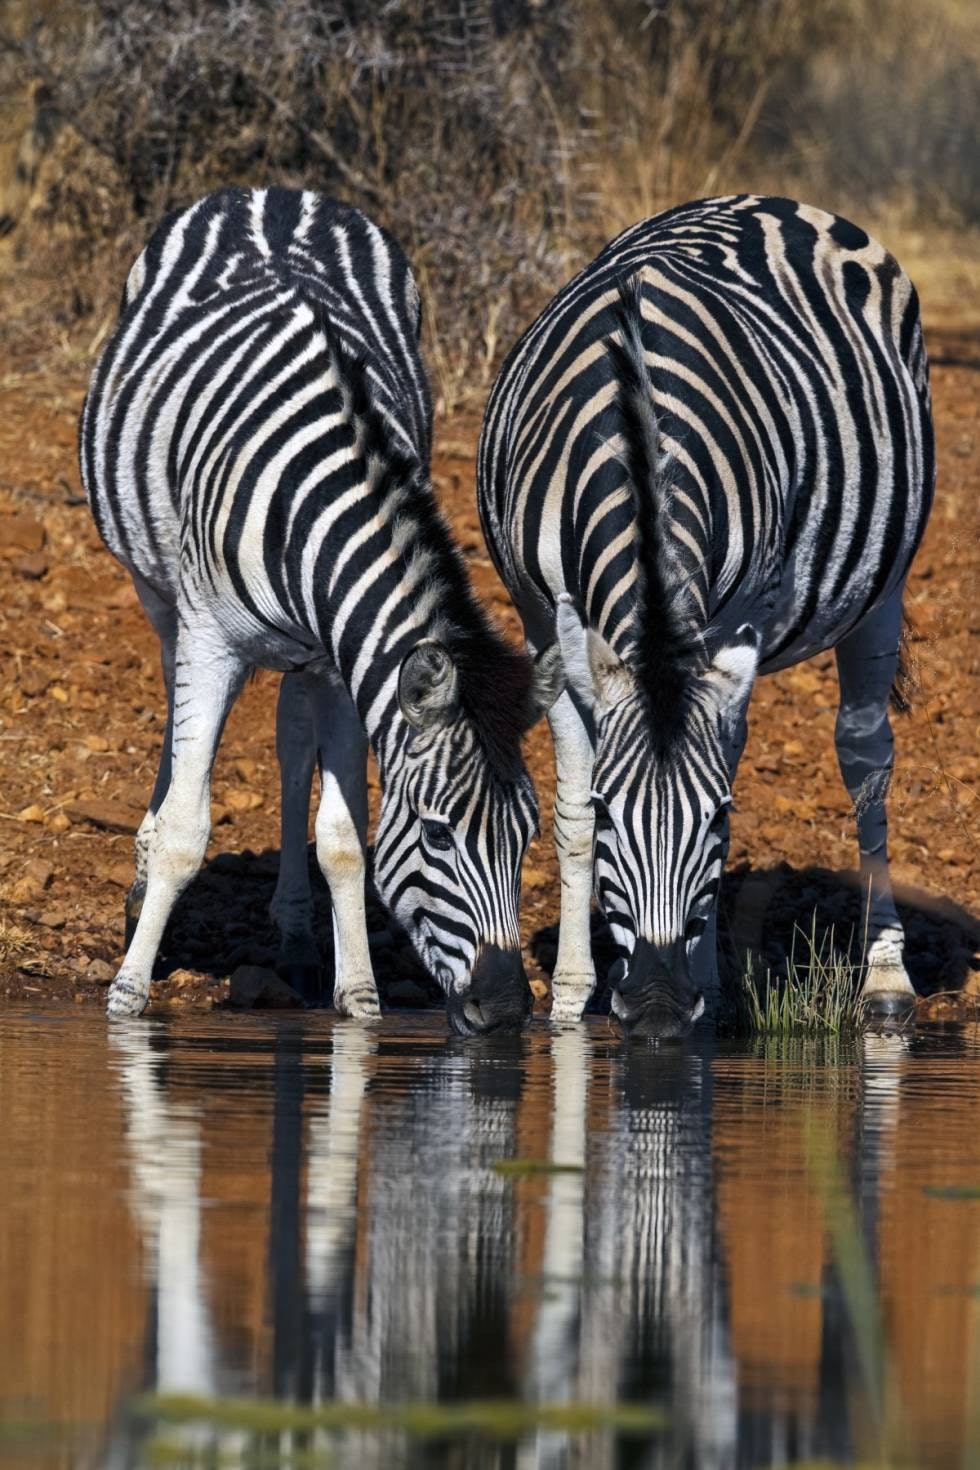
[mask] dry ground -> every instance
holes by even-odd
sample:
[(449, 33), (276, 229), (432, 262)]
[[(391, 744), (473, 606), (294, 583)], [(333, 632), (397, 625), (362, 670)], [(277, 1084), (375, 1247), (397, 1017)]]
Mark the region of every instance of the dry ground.
[[(81, 496), (73, 442), (85, 375), (79, 368), (45, 366), (21, 343), (0, 383), (0, 996), (100, 1002), (121, 948), (123, 895), (131, 874), (132, 837), (153, 779), (163, 729), (162, 694), (155, 644), (127, 577), (102, 548)], [(893, 869), (908, 934), (910, 970), (924, 993), (976, 986), (980, 854), (977, 741), (980, 712), (980, 332), (962, 327), (953, 290), (927, 333), (932, 357), (940, 471), (936, 508), (908, 588), (923, 692), (911, 716), (896, 718), (897, 765), (891, 803)], [(792, 945), (794, 922), (845, 942), (857, 923), (856, 852), (848, 800), (839, 780), (833, 746), (836, 680), (832, 655), (760, 682), (752, 702), (750, 740), (738, 780), (730, 868), (724, 895), (728, 956), (735, 961), (750, 947), (777, 965)], [(263, 673), (247, 688), (230, 720), (214, 776), (215, 824), (207, 868), (180, 904), (165, 942), (154, 1005), (214, 1004), (227, 994), (227, 976), (237, 963), (270, 961), (273, 938), (266, 918), (278, 848), (278, 785), (272, 738), (276, 679)], [(440, 422), (433, 476), (481, 590), (514, 635), (518, 624), (483, 549), (474, 508), (473, 458), (479, 419), (475, 412)], [(542, 802), (543, 830), (525, 870), (524, 931), (531, 973), (542, 996), (553, 959), (559, 888), (549, 832), (553, 767), (546, 727), (532, 733), (528, 752)], [(390, 1004), (417, 1004), (426, 986), (418, 966), (376, 905), (370, 919), (379, 978)], [(319, 892), (319, 925), (325, 951), (330, 949), (326, 894)]]

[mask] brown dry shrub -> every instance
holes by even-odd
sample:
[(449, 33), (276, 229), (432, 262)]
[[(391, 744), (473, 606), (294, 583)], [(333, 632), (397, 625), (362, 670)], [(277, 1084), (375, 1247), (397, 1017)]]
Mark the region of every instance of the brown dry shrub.
[(793, 193), (866, 219), (897, 203), (905, 216), (976, 222), (980, 155), (976, 149), (979, 45), (971, 7), (957, 0), (924, 7), (898, 0), (604, 0), (161, 0), (46, 0), (35, 20), (0, 38), (0, 89), (33, 88), (36, 141), (30, 203), (7, 242), (38, 325), (46, 317), (63, 328), (86, 317), (85, 343), (101, 339), (129, 259), (162, 213), (224, 183), (283, 183), (318, 188), (354, 202), (392, 230), (410, 254), (423, 291), (437, 399), (451, 404), (467, 387), (482, 392), (502, 352), (554, 289), (619, 227), (682, 199), (745, 188)]

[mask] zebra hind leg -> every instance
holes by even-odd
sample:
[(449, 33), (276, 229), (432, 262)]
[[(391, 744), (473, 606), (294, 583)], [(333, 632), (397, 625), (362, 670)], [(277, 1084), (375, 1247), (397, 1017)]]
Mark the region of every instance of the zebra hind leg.
[(169, 788), (171, 776), (171, 745), (172, 741), (174, 664), (177, 632), (176, 608), (161, 598), (151, 587), (140, 579), (134, 579), (144, 609), (160, 640), (161, 660), (167, 703), (167, 716), (157, 775), (148, 807), (135, 837), (135, 876), (125, 901), (125, 931), (124, 948), (128, 950), (134, 936), (146, 889), (148, 854), (157, 814)]
[(908, 1014), (914, 1005), (915, 993), (903, 962), (904, 935), (894, 902), (888, 869), (886, 797), (893, 764), (893, 740), (888, 712), (889, 698), (897, 667), (902, 614), (900, 589), (840, 643), (836, 650), (840, 687), (840, 703), (835, 735), (838, 757), (844, 783), (854, 803), (860, 853), (860, 869), (866, 904), (864, 930), (867, 936), (866, 970), (862, 993), (869, 1015), (881, 1017)]
[(312, 700), (306, 680), (302, 674), (288, 673), (282, 677), (277, 710), (276, 747), (281, 779), (281, 852), (277, 885), (269, 910), (280, 935), (277, 970), (309, 1003), (320, 999), (322, 977), (319, 954), (313, 931), (313, 906), (307, 859), (307, 840), (312, 777), (316, 758), (316, 740)]
[(335, 971), (333, 1003), (338, 1013), (360, 1019), (374, 1019), (381, 1014), (368, 943), (365, 900), (367, 821), (367, 738), (355, 706), (345, 688), (338, 682), (321, 679), (310, 683), (320, 771), (320, 798), (315, 826), (317, 859), (329, 887), (332, 907)]
[(559, 938), (555, 970), (552, 979), (552, 1022), (579, 1021), (597, 983), (591, 948), (591, 901), (593, 885), (593, 841), (594, 819), (590, 798), (594, 754), (590, 735), (567, 691), (552, 706), (548, 715), (556, 756), (556, 795), (554, 811), (554, 833), (560, 871), (561, 899)]
[(165, 927), (177, 898), (197, 873), (205, 853), (210, 830), (210, 775), (224, 722), (244, 679), (247, 667), (224, 647), (211, 630), (179, 624), (174, 667), (172, 766), (169, 788), (158, 811), (148, 843), (146, 886), (133, 939), (109, 992), (107, 1012), (114, 1020), (141, 1014), (149, 999), (152, 970)]

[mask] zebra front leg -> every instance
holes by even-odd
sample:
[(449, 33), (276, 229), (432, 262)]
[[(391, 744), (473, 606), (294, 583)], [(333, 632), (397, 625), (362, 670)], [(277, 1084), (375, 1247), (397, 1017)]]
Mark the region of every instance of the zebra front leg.
[(862, 993), (870, 1014), (886, 1016), (909, 1012), (916, 996), (903, 962), (904, 935), (894, 903), (888, 871), (886, 797), (893, 764), (893, 739), (888, 713), (889, 697), (897, 666), (901, 625), (901, 591), (897, 592), (839, 644), (836, 651), (840, 686), (840, 706), (834, 735), (843, 780), (854, 803), (860, 853), (860, 868), (866, 903), (865, 930), (867, 937), (866, 973)]
[(160, 640), (161, 661), (167, 704), (167, 718), (156, 779), (147, 810), (135, 837), (135, 876), (125, 901), (125, 929), (124, 948), (128, 950), (134, 936), (146, 889), (148, 851), (158, 812), (169, 787), (171, 776), (171, 751), (173, 720), (173, 688), (177, 622), (175, 606), (165, 601), (147, 584), (140, 579), (134, 578), (137, 591), (145, 611)]
[(333, 1005), (340, 1014), (368, 1020), (380, 1016), (380, 1005), (368, 946), (365, 900), (367, 821), (367, 738), (356, 709), (346, 689), (337, 682), (318, 682), (312, 689), (321, 789), (315, 828), (317, 859), (331, 893), (335, 970)]
[(283, 674), (277, 707), (276, 746), (281, 778), (281, 848), (278, 881), (269, 912), (280, 933), (277, 970), (308, 1002), (319, 998), (321, 987), (320, 958), (313, 931), (313, 907), (307, 859), (307, 841), (311, 786), (316, 754), (316, 736), (311, 693), (302, 674)]
[[(721, 857), (717, 883), (703, 934), (695, 941), (690, 960), (691, 974), (704, 1000), (704, 1017), (706, 1023), (716, 1021), (720, 1003), (720, 979), (718, 957), (718, 915), (721, 898), (721, 890), (730, 847), (730, 818), (727, 812), (723, 819), (719, 837)], [(744, 710), (740, 717), (727, 724), (722, 735), (722, 743), (728, 769), (730, 785), (734, 786), (737, 771), (749, 732)]]
[(223, 647), (182, 625), (178, 631), (174, 675), (172, 769), (169, 788), (158, 812), (148, 846), (146, 887), (134, 936), (109, 993), (107, 1011), (112, 1019), (140, 1015), (148, 1002), (154, 961), (174, 902), (201, 866), (210, 831), (210, 774), (224, 722), (245, 675), (246, 667)]
[(548, 716), (556, 757), (556, 797), (554, 811), (554, 835), (559, 865), (561, 890), (559, 941), (555, 969), (552, 979), (552, 1022), (578, 1021), (595, 987), (596, 978), (591, 947), (591, 902), (593, 883), (593, 843), (594, 817), (590, 799), (594, 753), (590, 734), (569, 693), (564, 692), (551, 707)]

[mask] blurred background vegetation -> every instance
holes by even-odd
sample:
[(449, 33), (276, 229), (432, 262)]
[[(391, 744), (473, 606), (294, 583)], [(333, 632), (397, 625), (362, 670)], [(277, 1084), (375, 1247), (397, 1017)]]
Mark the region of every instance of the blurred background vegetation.
[(395, 233), (411, 257), (425, 299), (428, 353), (438, 402), (451, 406), (469, 390), (483, 393), (503, 353), (552, 292), (622, 226), (684, 199), (745, 189), (796, 195), (869, 224), (896, 250), (895, 232), (917, 232), (923, 255), (950, 254), (949, 240), (973, 241), (980, 222), (980, 6), (971, 0), (155, 0), (8, 0), (0, 11), (0, 267), (8, 304), (5, 331), (23, 342), (25, 325), (83, 357), (95, 352), (110, 328), (125, 269), (161, 214), (222, 183), (281, 183), (319, 188), (359, 205)]

